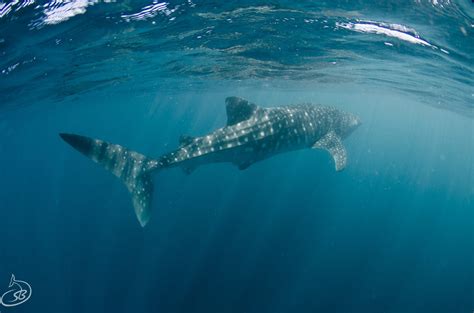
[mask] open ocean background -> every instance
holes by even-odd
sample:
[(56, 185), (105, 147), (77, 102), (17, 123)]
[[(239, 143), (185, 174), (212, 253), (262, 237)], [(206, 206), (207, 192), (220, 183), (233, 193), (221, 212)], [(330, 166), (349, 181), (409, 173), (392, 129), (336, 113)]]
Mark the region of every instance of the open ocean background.
[[(0, 295), (7, 290), (11, 274), (32, 284), (32, 299), (16, 307), (0, 307), (1, 313), (42, 312), (282, 313), (286, 312), (361, 313), (473, 313), (474, 305), (474, 4), (471, 0), (196, 1), (161, 1), (3, 0), (0, 4)], [(203, 166), (187, 177), (179, 168), (156, 174), (153, 215), (147, 227), (141, 228), (135, 217), (128, 193), (120, 181), (69, 147), (59, 137), (58, 132), (70, 132), (107, 140), (156, 157), (177, 147), (179, 135), (201, 135), (226, 124), (224, 98), (237, 95), (264, 107), (310, 102), (335, 106), (361, 117), (363, 124), (345, 142), (349, 157), (346, 170), (336, 173), (330, 156), (324, 151), (304, 150), (281, 155), (256, 164), (244, 171), (226, 163)]]

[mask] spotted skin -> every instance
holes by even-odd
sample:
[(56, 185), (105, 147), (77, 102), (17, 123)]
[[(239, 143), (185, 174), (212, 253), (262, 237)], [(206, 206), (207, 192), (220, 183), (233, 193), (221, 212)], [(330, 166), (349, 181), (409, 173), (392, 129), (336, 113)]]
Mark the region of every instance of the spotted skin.
[(141, 225), (145, 226), (150, 219), (153, 190), (152, 173), (158, 170), (179, 166), (189, 173), (199, 166), (207, 163), (227, 162), (234, 163), (241, 171), (254, 163), (280, 153), (307, 148), (318, 148), (327, 150), (334, 159), (336, 170), (342, 170), (346, 164), (347, 155), (341, 141), (360, 125), (360, 121), (357, 117), (334, 108), (308, 104), (271, 108), (261, 108), (241, 98), (230, 97), (225, 100), (228, 117), (228, 125), (202, 137), (192, 138), (186, 135), (181, 138), (181, 146), (176, 150), (157, 159), (150, 158), (121, 146), (104, 141), (73, 134), (60, 134), (61, 138), (80, 152), (102, 166), (120, 179), (124, 183), (131, 195), (136, 215)]
[[(332, 130), (340, 138), (346, 138), (360, 123), (357, 117), (334, 108), (307, 104), (273, 108), (257, 108), (253, 115), (248, 119), (216, 130), (206, 136), (195, 138), (190, 142), (182, 146), (177, 150), (163, 156), (158, 160), (159, 166), (164, 167), (180, 166), (186, 169), (193, 169), (203, 164), (221, 162), (230, 162), (244, 169), (256, 162), (280, 153), (306, 148), (310, 148)], [(245, 101), (238, 98), (232, 101)]]

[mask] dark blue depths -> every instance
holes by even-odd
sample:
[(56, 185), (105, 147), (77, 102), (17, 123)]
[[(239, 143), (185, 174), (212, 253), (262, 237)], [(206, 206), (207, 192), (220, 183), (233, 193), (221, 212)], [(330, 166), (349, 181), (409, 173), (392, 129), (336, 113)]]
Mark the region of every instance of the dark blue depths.
[[(257, 2), (224, 3), (183, 1), (157, 2), (114, 2), (72, 1), (77, 8), (67, 11), (62, 2), (52, 1), (49, 7), (22, 1), (0, 8), (0, 295), (7, 290), (11, 275), (32, 284), (32, 299), (16, 307), (0, 307), (0, 313), (31, 312), (177, 312), (249, 312), (458, 313), (474, 311), (474, 215), (473, 58), (473, 9), (470, 1), (403, 1)], [(201, 166), (188, 176), (179, 168), (160, 171), (154, 178), (155, 186), (152, 217), (145, 229), (137, 223), (128, 192), (118, 179), (72, 149), (59, 138), (58, 132), (76, 133), (120, 144), (154, 158), (177, 148), (180, 135), (201, 136), (226, 124), (224, 98), (237, 95), (264, 107), (313, 102), (336, 107), (359, 116), (363, 123), (344, 143), (348, 153), (347, 169), (336, 173), (331, 157), (323, 150), (301, 150), (279, 155), (241, 170), (227, 163)]]

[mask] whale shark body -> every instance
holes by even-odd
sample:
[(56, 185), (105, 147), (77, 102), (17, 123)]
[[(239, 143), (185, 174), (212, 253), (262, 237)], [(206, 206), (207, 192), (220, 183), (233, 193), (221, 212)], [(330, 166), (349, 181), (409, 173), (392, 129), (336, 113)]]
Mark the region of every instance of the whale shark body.
[(341, 171), (346, 167), (347, 153), (341, 141), (361, 124), (360, 119), (355, 115), (341, 111), (335, 108), (309, 104), (267, 108), (260, 107), (244, 99), (236, 97), (226, 98), (227, 125), (205, 136), (199, 137), (181, 136), (178, 149), (156, 159), (148, 157), (119, 145), (78, 135), (61, 133), (61, 138), (83, 154), (104, 167), (122, 180), (131, 194), (136, 215), (141, 225), (145, 226), (150, 219), (153, 190), (152, 173), (168, 168), (180, 166), (188, 174), (201, 165), (220, 162), (229, 162), (236, 165), (240, 170), (244, 170), (256, 162), (284, 152), (306, 148), (317, 148), (326, 150), (333, 156), (336, 171)]

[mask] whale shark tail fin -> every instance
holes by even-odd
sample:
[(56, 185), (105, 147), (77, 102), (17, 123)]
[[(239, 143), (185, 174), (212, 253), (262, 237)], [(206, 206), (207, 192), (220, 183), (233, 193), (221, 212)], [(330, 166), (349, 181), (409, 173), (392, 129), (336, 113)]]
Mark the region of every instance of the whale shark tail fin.
[(130, 150), (119, 145), (113, 144), (100, 140), (73, 134), (59, 133), (60, 137), (66, 142), (80, 152), (105, 168), (119, 178), (126, 186), (132, 197), (132, 201), (136, 215), (142, 227), (146, 225), (150, 218), (153, 192), (153, 184), (150, 173), (154, 170), (159, 168), (157, 161), (149, 158), (137, 152)]

